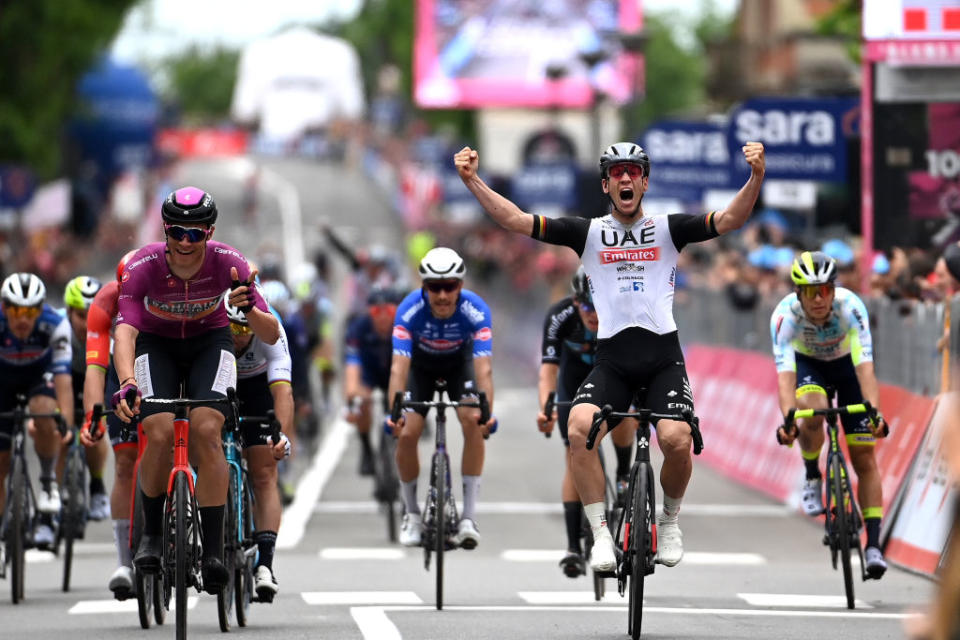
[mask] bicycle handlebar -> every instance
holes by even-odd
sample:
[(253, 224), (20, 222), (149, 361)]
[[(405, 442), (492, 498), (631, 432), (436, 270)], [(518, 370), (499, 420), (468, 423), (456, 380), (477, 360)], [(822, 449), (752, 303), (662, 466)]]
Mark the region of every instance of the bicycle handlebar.
[(592, 450), (603, 422), (610, 418), (634, 418), (646, 423), (652, 419), (663, 420), (661, 419), (685, 422), (690, 426), (695, 455), (699, 455), (703, 449), (702, 435), (699, 429), (699, 420), (690, 410), (684, 410), (679, 414), (665, 414), (655, 413), (645, 408), (634, 412), (615, 412), (610, 404), (602, 406), (600, 411), (596, 412), (586, 441), (586, 449)]
[[(865, 402), (838, 407), (830, 407), (822, 409), (790, 409), (784, 419), (783, 425), (778, 426), (775, 433), (778, 444), (784, 444), (780, 435), (780, 428), (789, 433), (798, 430), (794, 419), (818, 416), (830, 417), (834, 416), (853, 415), (867, 413), (871, 422), (875, 423), (879, 415), (878, 411), (869, 402)], [(889, 426), (884, 419), (883, 437), (887, 437), (889, 433)]]
[(55, 412), (43, 413), (34, 413), (29, 411), (27, 398), (23, 395), (17, 394), (16, 401), (19, 408), (6, 412), (0, 412), (0, 419), (9, 420), (38, 418), (43, 419), (54, 419), (57, 429), (61, 436), (66, 435), (67, 429), (66, 422), (58, 408)]
[(254, 422), (262, 424), (267, 423), (271, 429), (271, 439), (274, 445), (280, 441), (280, 434), (281, 430), (279, 421), (276, 417), (274, 409), (269, 409), (266, 416), (241, 416), (237, 419), (239, 423), (248, 422)]
[(441, 409), (467, 407), (480, 409), (480, 424), (486, 424), (490, 419), (490, 409), (486, 394), (483, 390), (479, 392), (477, 401), (445, 401), (441, 400), (431, 401), (413, 401), (404, 399), (404, 392), (398, 390), (395, 394), (391, 412), (391, 421), (395, 423), (400, 419), (403, 408), (420, 408), (427, 409), (434, 408)]

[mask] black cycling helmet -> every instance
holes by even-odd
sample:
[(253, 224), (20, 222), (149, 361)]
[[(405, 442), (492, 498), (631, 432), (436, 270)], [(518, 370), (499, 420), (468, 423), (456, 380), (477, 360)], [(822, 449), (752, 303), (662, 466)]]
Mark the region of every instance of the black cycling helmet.
[(650, 161), (649, 157), (642, 147), (632, 142), (619, 142), (610, 146), (601, 154), (599, 164), (602, 178), (607, 178), (610, 167), (617, 164), (633, 164), (641, 166), (643, 169), (645, 177), (649, 177), (650, 165)]
[(170, 193), (162, 204), (162, 217), (164, 222), (170, 224), (197, 224), (212, 225), (216, 222), (218, 213), (216, 205), (210, 194), (196, 187), (183, 187)]
[(588, 278), (583, 266), (581, 265), (577, 270), (572, 278), (571, 285), (573, 296), (576, 301), (592, 304), (592, 295), (590, 289)]
[(835, 282), (837, 275), (837, 264), (835, 260), (821, 251), (802, 252), (793, 262), (791, 270), (791, 278), (796, 286), (810, 285), (831, 284)]

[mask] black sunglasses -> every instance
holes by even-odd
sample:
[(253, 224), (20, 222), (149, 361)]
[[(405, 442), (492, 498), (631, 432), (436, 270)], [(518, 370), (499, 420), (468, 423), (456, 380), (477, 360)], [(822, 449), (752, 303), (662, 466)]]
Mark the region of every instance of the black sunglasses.
[(430, 281), (425, 283), (424, 285), (431, 293), (448, 292), (454, 292), (460, 285), (460, 280), (447, 280), (445, 281)]
[(165, 232), (176, 241), (181, 241), (185, 238), (191, 243), (197, 243), (207, 238), (210, 230), (202, 228), (187, 228), (177, 225), (165, 225)]

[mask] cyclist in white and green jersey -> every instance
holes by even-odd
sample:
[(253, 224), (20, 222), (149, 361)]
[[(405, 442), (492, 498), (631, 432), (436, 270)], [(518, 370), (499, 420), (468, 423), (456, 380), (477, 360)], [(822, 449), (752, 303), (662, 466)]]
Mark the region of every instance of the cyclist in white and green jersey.
[[(779, 404), (784, 416), (793, 408), (823, 409), (829, 405), (826, 388), (835, 389), (839, 406), (869, 401), (878, 411), (875, 423), (865, 416), (845, 415), (841, 418), (852, 463), (859, 480), (858, 494), (867, 531), (865, 562), (868, 575), (878, 580), (887, 569), (879, 545), (882, 511), (882, 486), (874, 448), (877, 436), (883, 433), (883, 418), (879, 411), (879, 387), (873, 365), (872, 343), (867, 310), (860, 298), (850, 290), (835, 285), (837, 270), (836, 260), (819, 251), (802, 253), (793, 263), (791, 273), (796, 289), (779, 303), (771, 317), (773, 349), (778, 374)], [(823, 512), (822, 475), (818, 464), (825, 437), (822, 416), (797, 421), (798, 430), (780, 430), (781, 443), (790, 444), (798, 436), (806, 471), (801, 497), (802, 508), (807, 515), (818, 515)]]

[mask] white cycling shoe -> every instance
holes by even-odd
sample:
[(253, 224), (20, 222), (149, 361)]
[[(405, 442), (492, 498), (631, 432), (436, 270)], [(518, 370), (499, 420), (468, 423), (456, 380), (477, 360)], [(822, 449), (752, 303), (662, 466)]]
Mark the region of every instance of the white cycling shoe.
[(480, 541), (480, 535), (476, 523), (472, 520), (468, 518), (462, 518), (458, 524), (458, 532), (454, 538), (454, 542), (457, 546), (467, 550), (471, 550), (477, 547)]
[(865, 568), (869, 578), (879, 580), (884, 574), (887, 568), (887, 565), (879, 548), (875, 547), (866, 547), (864, 554), (864, 560)]
[(115, 598), (122, 600), (132, 596), (134, 588), (133, 571), (131, 567), (123, 566), (119, 566), (112, 575), (108, 584), (108, 588), (114, 594)]
[(264, 565), (257, 566), (255, 577), (255, 589), (259, 602), (272, 602), (279, 590), (277, 581), (270, 568)]
[(37, 495), (37, 508), (40, 513), (51, 514), (59, 514), (61, 509), (61, 500), (57, 482), (50, 481), (50, 486), (48, 490), (41, 488)]
[(90, 496), (89, 516), (90, 520), (99, 521), (109, 519), (111, 515), (109, 496), (104, 492), (95, 493)]
[(682, 533), (676, 520), (668, 521), (663, 521), (662, 516), (658, 518), (657, 535), (657, 554), (656, 561), (661, 564), (668, 567), (672, 567), (678, 564), (681, 560), (683, 556)]
[(822, 478), (816, 478), (814, 479), (808, 479), (804, 481), (801, 492), (801, 507), (805, 514), (809, 516), (815, 516), (824, 513), (822, 482)]
[(608, 529), (604, 526), (598, 536), (595, 532), (595, 540), (591, 551), (590, 560), (590, 566), (593, 571), (597, 573), (608, 573), (615, 572), (617, 567), (617, 563), (613, 540)]
[(407, 513), (404, 514), (398, 539), (399, 543), (404, 546), (411, 547), (421, 546), (422, 542), (422, 521), (421, 514)]

